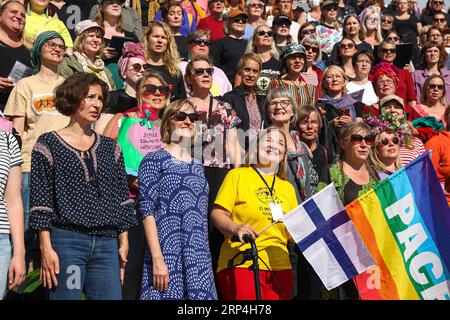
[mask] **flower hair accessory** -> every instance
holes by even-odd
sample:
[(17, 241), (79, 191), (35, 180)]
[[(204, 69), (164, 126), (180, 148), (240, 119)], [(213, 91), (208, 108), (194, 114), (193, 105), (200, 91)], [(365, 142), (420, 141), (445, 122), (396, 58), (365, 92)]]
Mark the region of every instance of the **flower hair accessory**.
[(378, 135), (384, 132), (389, 131), (398, 135), (402, 145), (409, 147), (412, 145), (412, 133), (406, 120), (404, 117), (400, 117), (396, 114), (392, 113), (385, 109), (382, 109), (379, 117), (370, 116), (365, 119), (365, 122), (371, 127), (371, 131), (374, 135)]

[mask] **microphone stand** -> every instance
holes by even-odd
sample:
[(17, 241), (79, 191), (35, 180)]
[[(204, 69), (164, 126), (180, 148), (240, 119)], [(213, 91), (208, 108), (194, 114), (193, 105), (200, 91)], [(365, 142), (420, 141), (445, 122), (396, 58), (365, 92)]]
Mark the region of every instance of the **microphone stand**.
[[(253, 271), (254, 277), (255, 286), (256, 300), (261, 300), (261, 293), (260, 284), (259, 271), (258, 252), (256, 244), (252, 237), (247, 234), (243, 236), (244, 243), (250, 243), (251, 248), (244, 251), (240, 251), (228, 261), (228, 268), (235, 267), (244, 264), (247, 260), (252, 260), (252, 264), (248, 269)], [(235, 265), (233, 265), (235, 258), (240, 255), (243, 255), (243, 258), (241, 262)], [(240, 240), (235, 236), (231, 238), (233, 242), (237, 242)]]

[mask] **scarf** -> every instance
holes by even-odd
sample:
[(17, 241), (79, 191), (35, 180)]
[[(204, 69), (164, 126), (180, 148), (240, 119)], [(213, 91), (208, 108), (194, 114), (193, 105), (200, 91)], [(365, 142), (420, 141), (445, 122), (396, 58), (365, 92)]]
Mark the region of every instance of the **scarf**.
[(103, 61), (99, 58), (98, 58), (93, 62), (83, 53), (78, 52), (74, 50), (73, 54), (82, 67), (83, 71), (89, 73), (93, 73), (97, 75), (97, 77), (106, 82), (108, 86), (110, 91), (112, 90), (112, 87), (109, 79), (105, 71), (104, 72), (105, 66)]

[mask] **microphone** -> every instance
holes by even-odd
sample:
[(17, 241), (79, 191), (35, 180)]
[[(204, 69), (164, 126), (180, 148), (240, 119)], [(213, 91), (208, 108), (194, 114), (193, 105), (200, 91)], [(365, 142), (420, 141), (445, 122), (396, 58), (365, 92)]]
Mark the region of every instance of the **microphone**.
[[(252, 237), (248, 234), (244, 234), (243, 237), (244, 244), (245, 243), (249, 243), (253, 241)], [(234, 235), (236, 236), (232, 236), (231, 239), (232, 242), (241, 242), (238, 236)]]

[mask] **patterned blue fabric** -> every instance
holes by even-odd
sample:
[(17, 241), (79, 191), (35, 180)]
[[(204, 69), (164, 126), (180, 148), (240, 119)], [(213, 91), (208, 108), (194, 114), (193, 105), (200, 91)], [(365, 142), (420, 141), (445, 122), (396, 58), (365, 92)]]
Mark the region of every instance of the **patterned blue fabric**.
[(152, 284), (152, 266), (150, 253), (147, 247), (144, 263), (141, 297), (142, 300), (206, 300), (217, 299), (210, 254), (208, 243), (208, 223), (207, 217), (208, 195), (209, 188), (205, 178), (202, 164), (196, 160), (188, 163), (176, 159), (162, 148), (145, 156), (141, 163), (138, 176), (139, 184), (139, 214), (144, 217), (153, 216), (156, 222), (160, 244), (164, 259), (169, 271), (169, 285), (167, 290), (162, 293), (156, 290)]

